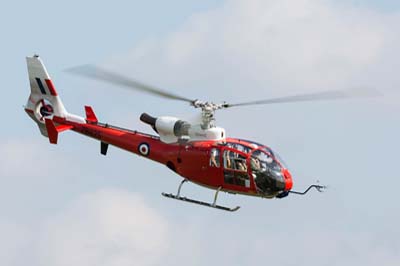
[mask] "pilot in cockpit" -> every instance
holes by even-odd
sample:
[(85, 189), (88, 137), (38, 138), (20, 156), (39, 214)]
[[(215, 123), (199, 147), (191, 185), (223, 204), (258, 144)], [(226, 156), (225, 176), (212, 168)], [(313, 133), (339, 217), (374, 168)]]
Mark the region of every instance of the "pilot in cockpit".
[(215, 167), (219, 167), (219, 150), (215, 148), (214, 147), (211, 151), (210, 162), (210, 166)]
[(251, 167), (253, 171), (260, 171), (261, 169), (261, 165), (259, 159), (255, 157), (251, 157), (250, 160)]
[(236, 166), (237, 170), (241, 171), (245, 171), (245, 172), (247, 171), (247, 167), (245, 162), (240, 160), (237, 160), (236, 162)]

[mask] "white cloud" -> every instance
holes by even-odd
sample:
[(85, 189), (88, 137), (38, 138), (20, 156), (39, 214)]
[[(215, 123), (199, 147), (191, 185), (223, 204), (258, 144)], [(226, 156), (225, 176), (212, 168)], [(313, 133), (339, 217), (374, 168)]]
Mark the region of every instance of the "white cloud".
[[(218, 9), (193, 15), (183, 26), (166, 37), (147, 40), (133, 48), (129, 54), (113, 58), (110, 62), (130, 75), (135, 74), (151, 83), (162, 84), (166, 87), (191, 88), (202, 89), (201, 93), (197, 91), (182, 93), (206, 97), (205, 93), (213, 92), (213, 96), (220, 96), (239, 89), (253, 92), (262, 90), (266, 96), (283, 88), (284, 92), (336, 88), (358, 85), (365, 85), (365, 71), (381, 61), (387, 53), (387, 49), (393, 49), (393, 43), (400, 43), (394, 22), (399, 20), (394, 16), (331, 1), (301, 0), (297, 1), (285, 0), (255, 0), (247, 1), (231, 0)], [(235, 97), (229, 96), (236, 100), (244, 96), (243, 93)], [(222, 92), (214, 89), (219, 87)]]
[(5, 265), (25, 265), (28, 260), (30, 265), (53, 266), (74, 265), (78, 266), (105, 265), (119, 266), (132, 265), (205, 265), (223, 263), (231, 265), (256, 264), (263, 263), (286, 265), (327, 265), (331, 266), (342, 265), (375, 265), (379, 263), (390, 266), (396, 266), (399, 259), (399, 245), (396, 237), (385, 236), (376, 232), (336, 230), (323, 225), (305, 225), (293, 226), (303, 229), (298, 232), (284, 221), (276, 229), (268, 227), (276, 223), (269, 220), (261, 221), (235, 214), (206, 212), (208, 217), (192, 215), (183, 219), (185, 221), (176, 220), (173, 225), (167, 224), (164, 218), (142, 200), (140, 196), (122, 190), (104, 189), (81, 196), (58, 213), (36, 226), (32, 226), (30, 231), (23, 227), (4, 222), (0, 222), (0, 232), (2, 236), (0, 240), (0, 264)]
[[(400, 258), (398, 254), (399, 245), (388, 241), (385, 237), (369, 232), (348, 232), (344, 230), (321, 230), (316, 226), (296, 232), (291, 228), (276, 228), (272, 230), (257, 228), (257, 232), (245, 226), (235, 226), (229, 225), (220, 227), (217, 236), (203, 235), (197, 242), (200, 252), (195, 265), (204, 265), (209, 264), (210, 258), (221, 260), (227, 265), (260, 264), (299, 265), (308, 265), (312, 266), (325, 265), (329, 266), (350, 265), (357, 265), (372, 266), (380, 263), (386, 265), (395, 266)], [(265, 228), (270, 222), (265, 222)]]
[(159, 261), (167, 250), (168, 238), (167, 225), (164, 219), (144, 203), (141, 197), (122, 190), (113, 190), (107, 189), (84, 195), (80, 197), (57, 215), (51, 218), (42, 225), (38, 236), (37, 251), (38, 265), (60, 266), (65, 265), (83, 265), (87, 266), (94, 265), (111, 265), (115, 266), (136, 265), (153, 265)]
[(9, 179), (15, 177), (25, 177), (29, 176), (32, 177), (44, 176), (49, 173), (56, 172), (63, 164), (61, 157), (56, 157), (51, 152), (49, 148), (50, 146), (47, 141), (40, 141), (41, 135), (37, 134), (35, 139), (25, 139), (9, 138), (0, 142), (0, 149), (2, 152), (0, 155), (0, 178)]

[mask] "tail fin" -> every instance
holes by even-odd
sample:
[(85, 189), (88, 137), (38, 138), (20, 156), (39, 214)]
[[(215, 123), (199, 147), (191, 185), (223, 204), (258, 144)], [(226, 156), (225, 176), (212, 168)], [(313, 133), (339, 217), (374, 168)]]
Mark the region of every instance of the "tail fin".
[(46, 126), (46, 119), (51, 119), (55, 116), (68, 119), (69, 118), (81, 122), (85, 122), (84, 118), (69, 114), (66, 110), (47, 71), (42, 61), (37, 54), (32, 57), (26, 57), (31, 92), (27, 103), (25, 107), (25, 110), (30, 117), (38, 124), (41, 134), (47, 137), (49, 132)]
[(55, 126), (54, 122), (50, 119), (45, 118), (45, 124), (47, 131), (50, 143), (55, 144), (57, 144), (58, 138), (58, 133), (65, 131), (73, 128), (73, 126), (67, 125), (63, 125)]
[(98, 120), (91, 106), (85, 106), (86, 117), (86, 121), (89, 123), (94, 123), (94, 124), (98, 123)]

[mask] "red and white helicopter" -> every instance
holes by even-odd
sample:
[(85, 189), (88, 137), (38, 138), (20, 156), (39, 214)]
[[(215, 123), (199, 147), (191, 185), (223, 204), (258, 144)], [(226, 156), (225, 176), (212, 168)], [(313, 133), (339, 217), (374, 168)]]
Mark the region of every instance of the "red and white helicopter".
[[(251, 141), (235, 138), (228, 138), (224, 129), (215, 125), (214, 114), (216, 110), (234, 107), (251, 105), (337, 99), (355, 97), (372, 96), (364, 91), (331, 91), (233, 104), (225, 103), (218, 104), (189, 99), (133, 80), (93, 66), (85, 66), (72, 69), (71, 72), (91, 78), (149, 93), (157, 96), (189, 103), (193, 107), (201, 110), (202, 120), (200, 124), (192, 124), (174, 117), (163, 116), (155, 118), (145, 113), (141, 115), (140, 120), (151, 126), (158, 135), (152, 135), (99, 122), (91, 106), (85, 106), (86, 117), (71, 114), (67, 112), (43, 63), (37, 54), (32, 57), (27, 57), (27, 62), (31, 92), (25, 108), (26, 113), (36, 122), (42, 135), (47, 136), (51, 144), (57, 144), (58, 134), (66, 130), (71, 130), (100, 141), (100, 151), (103, 156), (107, 154), (108, 146), (112, 145), (165, 165), (173, 171), (183, 177), (176, 194), (161, 193), (166, 197), (228, 211), (236, 211), (240, 207), (230, 208), (216, 204), (218, 193), (221, 191), (265, 198), (283, 198), (290, 193), (304, 194), (314, 187), (320, 191), (326, 187), (319, 185), (311, 185), (305, 192), (297, 192), (292, 190), (293, 182), (291, 174), (278, 154), (265, 145)], [(187, 181), (216, 190), (213, 202), (209, 203), (181, 196), (181, 187)]]

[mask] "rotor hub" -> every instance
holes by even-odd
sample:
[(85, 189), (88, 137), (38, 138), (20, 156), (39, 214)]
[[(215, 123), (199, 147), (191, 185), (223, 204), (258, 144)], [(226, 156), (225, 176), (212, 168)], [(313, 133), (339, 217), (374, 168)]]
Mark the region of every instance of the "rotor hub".
[(224, 108), (225, 103), (223, 104), (216, 104), (212, 102), (205, 102), (198, 100), (194, 100), (191, 104), (193, 107), (201, 109), (202, 113), (202, 121), (201, 125), (202, 129), (207, 129), (215, 127), (215, 120), (214, 115), (215, 111)]

